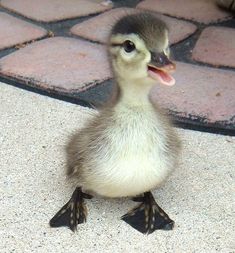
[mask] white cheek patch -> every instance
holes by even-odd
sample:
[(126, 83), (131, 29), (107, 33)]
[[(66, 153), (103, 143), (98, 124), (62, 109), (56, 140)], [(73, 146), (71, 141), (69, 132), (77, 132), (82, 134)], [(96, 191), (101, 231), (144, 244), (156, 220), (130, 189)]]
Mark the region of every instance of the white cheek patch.
[[(138, 35), (134, 34), (130, 34), (126, 35), (118, 34), (119, 35), (115, 35), (112, 39), (111, 37), (111, 44), (120, 44), (120, 45), (124, 43), (124, 41), (129, 40), (135, 44), (136, 50), (133, 51), (128, 53), (128, 52), (125, 51), (124, 48), (118, 49), (120, 50), (119, 53), (123, 61), (130, 62), (131, 60), (135, 61), (136, 59), (138, 62), (138, 55), (141, 53), (147, 54), (148, 53), (148, 49), (147, 51), (144, 41)], [(141, 60), (143, 60), (142, 58)]]
[[(142, 78), (148, 77), (147, 66), (151, 59), (151, 55), (145, 44), (145, 43), (142, 38), (135, 34), (123, 35), (119, 34), (112, 38), (111, 43), (115, 45), (115, 44), (118, 45), (114, 54), (116, 57), (113, 61), (114, 68), (119, 75), (121, 76), (125, 76), (125, 78), (133, 79)], [(135, 44), (136, 49), (130, 52), (126, 52), (122, 45), (126, 40), (129, 40)]]

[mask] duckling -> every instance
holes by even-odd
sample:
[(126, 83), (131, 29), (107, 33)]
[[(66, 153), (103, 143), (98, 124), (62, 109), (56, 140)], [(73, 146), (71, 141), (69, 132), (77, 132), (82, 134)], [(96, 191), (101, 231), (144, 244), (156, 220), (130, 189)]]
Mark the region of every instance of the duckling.
[(123, 197), (130, 197), (141, 203), (122, 217), (124, 221), (140, 232), (149, 234), (158, 229), (171, 230), (175, 223), (159, 206), (152, 195), (151, 191), (163, 183), (176, 165), (180, 147), (180, 141), (169, 121), (156, 104), (152, 102), (149, 96), (151, 87), (157, 83), (172, 85), (176, 82), (170, 74), (175, 69), (175, 65), (169, 58), (168, 30), (165, 23), (152, 14), (146, 12), (124, 16), (115, 24), (111, 32), (108, 46), (111, 65), (116, 86), (116, 91), (111, 102), (102, 108), (99, 113), (91, 119), (83, 129), (72, 135), (66, 147), (67, 155), (68, 175), (75, 179), (77, 187), (71, 198), (50, 221), (51, 227), (67, 226), (73, 231), (77, 230), (77, 225), (86, 221), (87, 211), (84, 200), (92, 197), (90, 193), (112, 198)]

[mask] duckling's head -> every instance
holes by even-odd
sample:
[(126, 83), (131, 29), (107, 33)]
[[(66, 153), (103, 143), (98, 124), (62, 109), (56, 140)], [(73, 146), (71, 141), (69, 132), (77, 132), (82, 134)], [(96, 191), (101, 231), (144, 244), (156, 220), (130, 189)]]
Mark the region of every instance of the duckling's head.
[(158, 82), (168, 85), (172, 85), (176, 82), (173, 77), (171, 77), (169, 73), (175, 69), (175, 65), (169, 59), (169, 51), (168, 30), (166, 24), (154, 15), (146, 12), (136, 14), (128, 15), (120, 19), (114, 26), (111, 32), (109, 44), (110, 50), (111, 61), (115, 77), (127, 81), (139, 81), (146, 84), (152, 84)]

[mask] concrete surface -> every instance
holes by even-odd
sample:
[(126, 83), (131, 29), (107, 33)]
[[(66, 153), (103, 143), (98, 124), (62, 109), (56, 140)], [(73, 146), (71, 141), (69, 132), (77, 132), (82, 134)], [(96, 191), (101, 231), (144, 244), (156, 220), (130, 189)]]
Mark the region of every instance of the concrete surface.
[(0, 253), (19, 252), (72, 252), (166, 252), (179, 253), (206, 252), (210, 253), (217, 252), (230, 253), (235, 252), (235, 216), (234, 212), (235, 206), (234, 178), (235, 174), (235, 138), (186, 130), (178, 130), (183, 139), (184, 149), (180, 165), (164, 186), (154, 192), (157, 201), (176, 223), (175, 229), (171, 231), (158, 231), (148, 236), (139, 233), (118, 218), (136, 204), (126, 199), (112, 200), (106, 200), (98, 198), (88, 201), (89, 215), (87, 223), (79, 226), (79, 231), (74, 234), (66, 228), (53, 229), (48, 226), (48, 221), (68, 199), (73, 190), (66, 180), (64, 173), (65, 156), (63, 150), (63, 146), (69, 133), (78, 128), (82, 127), (84, 123), (95, 111), (32, 93), (0, 83), (0, 90), (0, 133), (1, 150), (0, 161), (1, 165), (0, 176)]

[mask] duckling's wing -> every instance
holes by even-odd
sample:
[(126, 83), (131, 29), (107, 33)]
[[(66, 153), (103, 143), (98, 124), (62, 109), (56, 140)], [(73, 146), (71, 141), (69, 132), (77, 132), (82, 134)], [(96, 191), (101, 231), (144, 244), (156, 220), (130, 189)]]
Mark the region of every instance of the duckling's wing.
[(83, 157), (83, 153), (81, 149), (84, 149), (82, 146), (84, 142), (84, 135), (83, 130), (81, 130), (77, 132), (72, 134), (70, 137), (65, 149), (66, 149), (67, 160), (66, 164), (67, 170), (67, 174), (68, 176), (72, 176), (76, 174), (79, 174), (79, 168), (81, 168), (82, 164)]

